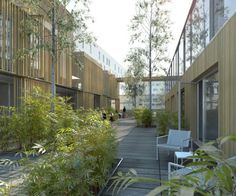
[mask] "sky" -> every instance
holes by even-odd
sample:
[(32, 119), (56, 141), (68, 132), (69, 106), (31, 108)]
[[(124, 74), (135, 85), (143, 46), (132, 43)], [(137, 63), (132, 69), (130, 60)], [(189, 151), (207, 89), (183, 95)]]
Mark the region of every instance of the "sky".
[[(91, 11), (91, 15), (94, 19), (94, 23), (89, 25), (90, 30), (92, 31), (94, 35), (97, 39), (97, 44), (101, 47), (117, 61), (124, 66), (123, 62), (130, 47), (129, 43), (130, 37), (130, 32), (128, 31), (128, 27), (130, 23), (131, 18), (135, 15), (135, 4), (136, 0), (91, 0), (91, 4), (90, 7)], [(172, 27), (174, 39), (172, 43), (169, 47), (170, 54), (171, 58), (176, 47), (177, 41), (179, 37), (189, 9), (192, 0), (172, 0), (170, 7), (170, 18), (173, 23)]]

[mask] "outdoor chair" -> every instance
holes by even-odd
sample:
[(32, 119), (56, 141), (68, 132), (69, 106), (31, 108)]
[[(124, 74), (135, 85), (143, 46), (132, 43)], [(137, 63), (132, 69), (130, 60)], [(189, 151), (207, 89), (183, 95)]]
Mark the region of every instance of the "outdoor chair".
[[(191, 140), (191, 131), (177, 130), (170, 129), (168, 135), (164, 135), (164, 136), (157, 137), (156, 146), (156, 160), (159, 160), (159, 148), (168, 150), (169, 153), (170, 149), (172, 151), (183, 151), (184, 148), (189, 148), (189, 147)], [(160, 139), (165, 139), (163, 138), (167, 138), (167, 142), (165, 143), (160, 143)]]
[[(178, 164), (172, 162), (168, 162), (168, 180), (172, 180), (170, 179), (175, 178), (177, 179), (182, 176), (188, 175), (189, 174), (196, 177), (200, 180), (201, 185), (203, 186), (205, 181), (205, 177), (204, 172), (202, 174), (201, 172), (197, 173), (193, 172), (194, 171), (201, 168), (201, 165), (197, 166), (186, 166)], [(232, 157), (227, 159), (227, 161), (231, 161), (232, 163), (236, 163), (236, 156), (232, 156)], [(209, 182), (209, 186), (214, 183), (215, 183), (214, 180)], [(221, 167), (221, 163), (217, 163), (217, 167)], [(192, 159), (191, 157), (190, 159)]]

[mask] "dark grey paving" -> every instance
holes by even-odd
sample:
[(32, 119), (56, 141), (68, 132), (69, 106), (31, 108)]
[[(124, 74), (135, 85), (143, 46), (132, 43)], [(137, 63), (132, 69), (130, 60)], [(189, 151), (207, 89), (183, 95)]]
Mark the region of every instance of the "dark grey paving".
[[(117, 135), (121, 135), (123, 136), (121, 140), (119, 140), (118, 158), (123, 158), (123, 161), (117, 170), (125, 173), (129, 171), (131, 168), (136, 170), (138, 176), (147, 177), (153, 178), (161, 180), (167, 180), (167, 168), (168, 170), (167, 162), (173, 157), (172, 155), (168, 156), (166, 152), (160, 150), (160, 163), (156, 159), (156, 128), (137, 128), (135, 123), (136, 122), (128, 119), (124, 120), (122, 119), (119, 123), (117, 127)], [(148, 193), (157, 186), (159, 186), (159, 183), (135, 183), (126, 189), (122, 191), (117, 195), (122, 196), (142, 196)], [(102, 195), (107, 196), (112, 194), (112, 190), (107, 191), (105, 190)], [(108, 187), (112, 183), (108, 182)]]

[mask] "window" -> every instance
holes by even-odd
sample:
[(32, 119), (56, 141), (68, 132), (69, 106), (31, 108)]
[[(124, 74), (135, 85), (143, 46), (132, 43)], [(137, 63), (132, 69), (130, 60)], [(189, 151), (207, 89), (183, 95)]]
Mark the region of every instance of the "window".
[(0, 76), (0, 89), (1, 93), (0, 100), (0, 106), (13, 106), (14, 104), (14, 91), (13, 82), (13, 78), (7, 76), (1, 75)]
[(3, 69), (2, 64), (3, 50), (3, 20), (1, 14), (0, 17), (0, 69)]
[(198, 87), (198, 139), (203, 142), (206, 142), (211, 140), (215, 140), (218, 136), (218, 107), (219, 91), (218, 72), (216, 72), (206, 77), (201, 81), (199, 82)]
[(66, 67), (66, 51), (63, 51), (60, 55), (60, 63), (59, 61), (60, 67), (60, 77), (64, 79), (66, 79), (66, 72), (67, 74)]
[(228, 19), (235, 13), (236, 9), (236, 1), (234, 0), (224, 0), (224, 7), (225, 5), (224, 14), (225, 18)]
[(192, 43), (191, 45), (192, 38), (192, 34), (191, 19), (191, 15), (190, 15), (187, 22), (185, 29), (185, 61), (186, 59), (185, 66), (185, 71), (191, 66), (192, 60)]
[[(0, 17), (0, 57), (5, 59), (5, 65), (4, 69), (8, 71), (12, 71), (12, 55), (13, 57), (12, 50), (12, 23), (10, 19), (6, 19), (4, 24), (2, 17)], [(5, 43), (3, 42), (3, 38), (5, 34)], [(3, 31), (3, 26), (5, 25), (5, 31)], [(3, 68), (2, 65), (1, 68)]]
[(92, 45), (90, 43), (90, 54), (92, 54)]
[(3, 42), (3, 20), (1, 15), (0, 18), (0, 56), (2, 59), (2, 54), (3, 50), (2, 52)]
[(196, 3), (195, 7), (192, 14), (192, 34), (191, 38), (192, 46), (192, 62), (196, 61), (195, 60), (203, 49), (205, 48), (208, 35), (208, 28), (207, 23), (208, 17), (207, 5), (204, 0), (198, 0)]
[[(31, 67), (33, 67), (33, 68), (38, 70), (39, 68), (39, 49), (36, 49), (38, 47), (39, 43), (39, 37), (38, 37), (33, 34), (31, 34), (30, 37), (30, 48), (32, 48), (31, 57)], [(34, 51), (36, 50), (36, 52)]]

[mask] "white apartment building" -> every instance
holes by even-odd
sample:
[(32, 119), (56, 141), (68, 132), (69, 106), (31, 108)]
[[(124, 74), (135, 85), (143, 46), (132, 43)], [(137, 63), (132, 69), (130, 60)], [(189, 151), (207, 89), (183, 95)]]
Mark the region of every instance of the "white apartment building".
[[(163, 81), (153, 81), (152, 84), (152, 110), (161, 110), (165, 108), (165, 82)], [(136, 107), (142, 107), (149, 108), (149, 86), (149, 82), (144, 82), (145, 86), (144, 92), (142, 96), (138, 96), (136, 99)], [(126, 107), (126, 109), (131, 110), (133, 109), (133, 104), (131, 100), (126, 96), (125, 95), (123, 91), (122, 91), (120, 95), (120, 108)], [(124, 83), (122, 83), (123, 87), (124, 89)]]
[(80, 50), (84, 52), (98, 62), (102, 66), (103, 70), (106, 70), (113, 74), (117, 77), (121, 77), (125, 74), (125, 70), (123, 66), (120, 64), (111, 56), (104, 50), (99, 46), (93, 43), (88, 44), (86, 43), (80, 43), (82, 44), (78, 44), (79, 51)]

